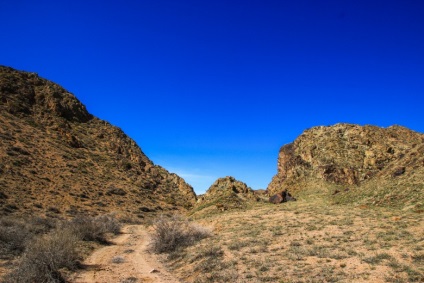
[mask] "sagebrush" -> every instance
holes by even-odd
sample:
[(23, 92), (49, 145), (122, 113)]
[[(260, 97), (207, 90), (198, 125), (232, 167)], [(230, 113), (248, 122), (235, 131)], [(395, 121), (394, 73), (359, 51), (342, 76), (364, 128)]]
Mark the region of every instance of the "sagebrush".
[(39, 235), (47, 233), (56, 226), (56, 221), (54, 220), (37, 217), (33, 217), (26, 219), (9, 216), (0, 219), (0, 259), (10, 259), (23, 253), (27, 245), (31, 240)]
[(78, 265), (80, 258), (76, 250), (78, 238), (70, 229), (55, 229), (54, 231), (34, 240), (33, 242), (29, 243), (27, 249), (22, 258), (18, 267), (6, 278), (5, 282), (17, 282), (15, 283), (34, 282), (46, 283), (55, 282), (66, 282), (60, 270), (64, 268), (70, 270), (74, 270)]
[(20, 219), (1, 219), (0, 234), (0, 248), (11, 253), (22, 254), (17, 267), (2, 280), (6, 283), (31, 283), (35, 282), (46, 283), (66, 282), (64, 272), (73, 271), (78, 267), (82, 257), (78, 251), (79, 241), (90, 241), (107, 242), (107, 233), (120, 234), (121, 225), (112, 214), (98, 217), (77, 217), (70, 221), (62, 221), (61, 223), (53, 225), (51, 221), (42, 219), (27, 219), (27, 221)]
[(84, 241), (96, 241), (102, 243), (107, 243), (106, 234), (111, 233), (116, 235), (120, 233), (121, 229), (121, 225), (119, 221), (112, 215), (102, 215), (104, 216), (92, 217), (87, 217), (83, 216), (75, 217), (70, 223), (74, 233)]
[(206, 228), (190, 222), (185, 218), (179, 215), (167, 216), (162, 215), (154, 221), (153, 226), (154, 231), (152, 235), (151, 246), (154, 252), (159, 253), (167, 253), (172, 252), (181, 247), (189, 246), (198, 241), (211, 235), (211, 231)]

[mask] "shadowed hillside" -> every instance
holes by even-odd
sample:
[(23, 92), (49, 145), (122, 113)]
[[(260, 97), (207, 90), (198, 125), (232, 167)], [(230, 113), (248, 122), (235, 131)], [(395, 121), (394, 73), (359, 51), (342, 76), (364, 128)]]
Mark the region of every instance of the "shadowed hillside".
[(82, 213), (94, 214), (115, 211), (143, 218), (146, 213), (170, 209), (190, 208), (197, 200), (192, 188), (181, 178), (152, 163), (135, 142), (120, 129), (91, 115), (75, 96), (56, 84), (41, 78), (37, 74), (17, 71), (7, 67), (0, 67), (0, 215), (10, 214), (71, 215)]
[(357, 201), (363, 204), (400, 206), (417, 210), (423, 209), (424, 197), (424, 135), (400, 126), (393, 126), (386, 128), (381, 128), (373, 126), (362, 126), (346, 124), (338, 124), (330, 127), (315, 127), (307, 130), (292, 143), (286, 145), (281, 148), (278, 159), (278, 172), (267, 188), (270, 193), (278, 192), (283, 188), (287, 188), (292, 192), (305, 193), (311, 191), (332, 194), (335, 202), (352, 202)]

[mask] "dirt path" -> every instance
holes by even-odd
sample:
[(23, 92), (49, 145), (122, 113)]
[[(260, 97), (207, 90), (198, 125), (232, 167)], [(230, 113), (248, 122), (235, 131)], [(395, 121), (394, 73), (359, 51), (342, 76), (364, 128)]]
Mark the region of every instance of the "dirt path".
[(78, 283), (88, 282), (135, 283), (141, 282), (162, 283), (176, 283), (180, 282), (172, 276), (159, 261), (156, 255), (150, 253), (147, 249), (149, 238), (148, 234), (144, 226), (138, 225), (133, 225), (124, 227), (123, 234), (114, 239), (112, 245), (104, 247), (94, 252), (84, 263), (88, 268), (75, 276), (73, 282)]

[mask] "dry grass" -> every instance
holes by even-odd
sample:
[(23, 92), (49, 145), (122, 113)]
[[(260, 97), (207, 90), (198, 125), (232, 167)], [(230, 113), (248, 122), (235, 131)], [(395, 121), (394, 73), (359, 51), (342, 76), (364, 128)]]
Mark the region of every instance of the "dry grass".
[(87, 217), (83, 216), (75, 217), (69, 224), (74, 233), (83, 240), (88, 241), (96, 241), (102, 243), (107, 243), (107, 234), (111, 233), (116, 235), (120, 233), (121, 227), (120, 223), (114, 216), (110, 214), (111, 215), (104, 215), (96, 217)]
[[(67, 273), (74, 270), (78, 267), (84, 251), (83, 247), (87, 245), (81, 241), (97, 241), (103, 243), (107, 242), (107, 234), (112, 233), (116, 234), (120, 232), (120, 224), (111, 214), (93, 218), (86, 217), (82, 218), (77, 218), (71, 221), (53, 221), (48, 219), (36, 218), (30, 218), (28, 219), (7, 217), (0, 219), (0, 247), (3, 253), (2, 258), (9, 262), (11, 271), (4, 277), (2, 282), (20, 283), (45, 282), (66, 282)], [(117, 258), (112, 262), (117, 263)], [(17, 258), (18, 254), (22, 257)]]
[(121, 256), (116, 256), (112, 258), (111, 262), (115, 264), (120, 264), (125, 262), (125, 259)]
[(154, 231), (152, 235), (151, 247), (154, 252), (159, 253), (167, 253), (172, 252), (182, 247), (189, 246), (200, 240), (209, 236), (211, 232), (205, 228), (189, 222), (187, 219), (178, 215), (170, 216), (171, 217), (162, 215), (154, 221), (153, 226)]
[(21, 254), (25, 249), (26, 245), (35, 237), (48, 231), (55, 227), (57, 221), (37, 217), (33, 217), (26, 219), (8, 216), (0, 218), (0, 259), (10, 259)]
[(199, 216), (198, 222), (214, 226), (215, 235), (207, 241), (203, 241), (169, 255), (168, 259), (169, 267), (185, 282), (372, 282), (424, 282), (424, 214), (396, 210), (338, 205), (330, 205), (323, 199), (317, 198), (309, 202), (301, 201), (279, 205), (262, 204), (245, 211), (241, 211)]
[[(91, 119), (84, 107), (70, 93), (53, 83), (23, 72), (14, 71), (0, 67), (0, 185), (0, 215), (43, 215), (54, 218), (66, 218), (81, 214), (93, 216), (119, 211), (121, 217), (137, 217), (139, 221), (150, 221), (152, 212), (176, 206), (190, 208), (195, 201), (195, 196), (188, 185), (184, 184), (183, 180), (151, 162), (134, 142), (119, 129), (100, 119)], [(61, 112), (66, 108), (66, 114)]]
[(61, 271), (62, 269), (73, 270), (78, 266), (79, 259), (80, 259), (76, 249), (78, 240), (78, 237), (68, 229), (57, 229), (52, 232), (44, 236), (37, 239), (28, 245), (27, 249), (22, 258), (18, 267), (10, 274), (6, 277), (5, 282), (65, 282), (65, 279)]

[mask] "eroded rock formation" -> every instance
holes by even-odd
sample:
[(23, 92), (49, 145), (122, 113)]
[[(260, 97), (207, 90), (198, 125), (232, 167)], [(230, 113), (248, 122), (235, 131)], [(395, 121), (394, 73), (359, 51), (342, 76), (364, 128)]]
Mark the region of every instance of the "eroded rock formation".
[[(411, 200), (418, 195), (417, 190), (421, 190), (424, 182), (419, 180), (424, 174), (423, 170), (424, 160), (424, 135), (400, 126), (393, 126), (386, 128), (382, 128), (374, 126), (363, 126), (348, 124), (338, 124), (327, 127), (321, 126), (312, 128), (304, 132), (292, 143), (283, 146), (280, 150), (278, 161), (277, 172), (268, 187), (269, 194), (274, 194), (286, 188), (293, 192), (314, 189), (320, 186), (324, 188), (339, 187), (340, 191), (365, 195), (373, 192), (371, 186), (377, 183), (383, 198), (396, 191), (402, 194), (409, 191)], [(348, 191), (344, 188), (353, 188)]]

